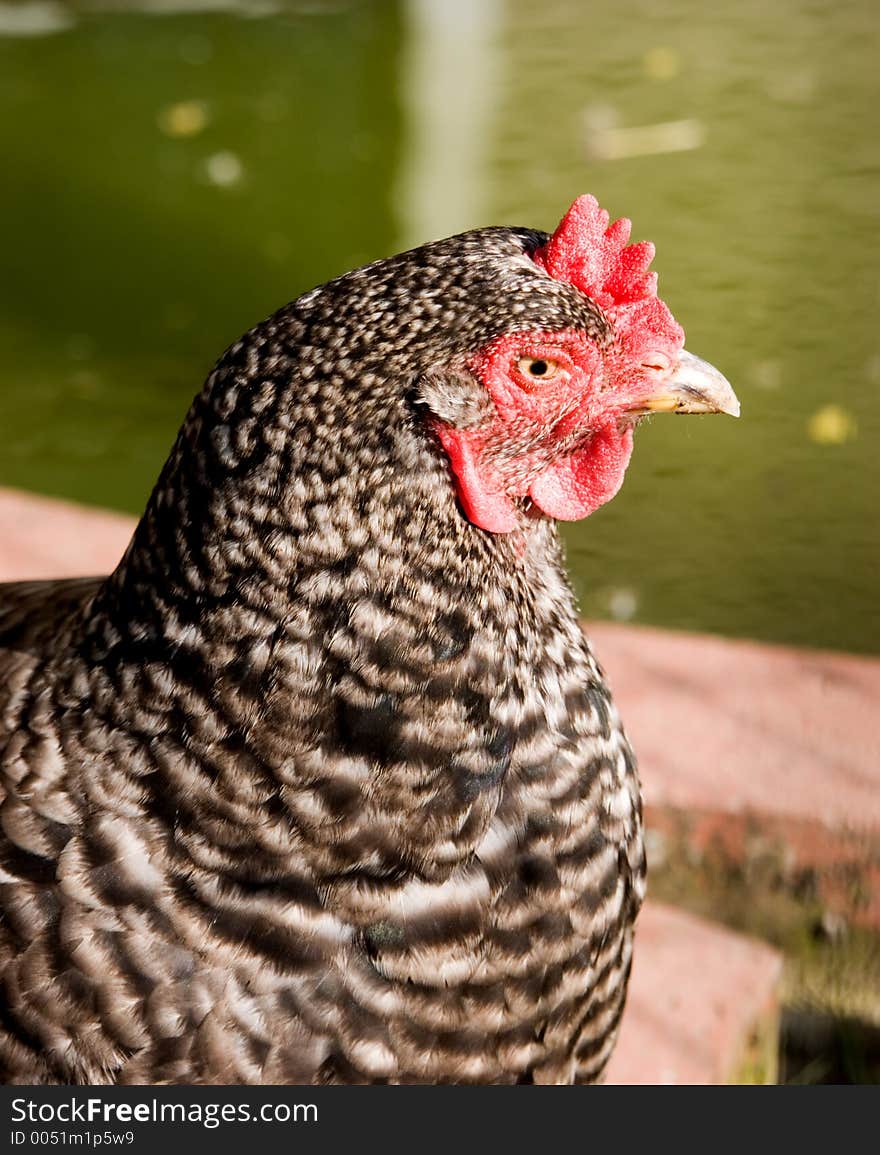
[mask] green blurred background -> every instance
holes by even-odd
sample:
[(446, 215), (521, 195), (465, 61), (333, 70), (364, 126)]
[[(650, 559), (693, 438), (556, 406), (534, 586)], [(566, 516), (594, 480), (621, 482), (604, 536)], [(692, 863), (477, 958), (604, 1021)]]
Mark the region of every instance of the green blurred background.
[(97, 0), (68, 3), (0, 3), (0, 301), (0, 483), (135, 512), (141, 509), (190, 400), (218, 354), (246, 328), (300, 292), (350, 267), (431, 237), (493, 222), (552, 228), (573, 197), (588, 190), (657, 245), (662, 294), (687, 330), (689, 348), (721, 367), (740, 393), (743, 418), (657, 419), (641, 431), (625, 487), (614, 503), (565, 532), (576, 586), (586, 614), (855, 651), (880, 652), (878, 477), (880, 135), (876, 128), (880, 91), (875, 3), (746, 0), (726, 8), (687, 0), (586, 3), (575, 0), (415, 0), (292, 4), (227, 0)]

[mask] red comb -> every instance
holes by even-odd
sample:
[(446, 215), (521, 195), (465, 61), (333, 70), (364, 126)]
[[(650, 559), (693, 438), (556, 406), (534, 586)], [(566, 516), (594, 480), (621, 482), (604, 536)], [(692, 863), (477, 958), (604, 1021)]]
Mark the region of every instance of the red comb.
[(552, 277), (572, 284), (616, 318), (617, 325), (629, 330), (635, 322), (657, 335), (662, 335), (680, 347), (685, 336), (664, 304), (657, 297), (657, 273), (648, 271), (655, 252), (653, 244), (646, 242), (627, 245), (632, 224), (626, 217), (609, 224), (609, 215), (591, 195), (583, 195), (575, 200), (547, 243), (535, 252), (534, 259)]

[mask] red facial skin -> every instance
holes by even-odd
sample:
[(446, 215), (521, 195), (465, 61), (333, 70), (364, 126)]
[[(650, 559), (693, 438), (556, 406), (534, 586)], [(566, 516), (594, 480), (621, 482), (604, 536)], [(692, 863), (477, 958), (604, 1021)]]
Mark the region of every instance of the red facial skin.
[[(482, 381), (494, 403), (496, 414), (491, 422), (471, 430), (458, 430), (439, 423), (436, 429), (456, 477), (459, 497), (467, 518), (482, 528), (499, 534), (513, 530), (520, 520), (513, 499), (528, 496), (545, 515), (562, 520), (576, 520), (587, 516), (618, 493), (632, 451), (634, 418), (627, 412), (645, 392), (652, 373), (621, 362), (617, 349), (604, 354), (584, 333), (523, 333), (508, 334), (491, 343), (471, 360), (468, 368)], [(518, 366), (523, 358), (542, 359), (559, 367), (551, 380), (532, 380)]]
[[(495, 340), (469, 359), (468, 369), (481, 381), (495, 405), (492, 420), (473, 429), (459, 429), (438, 421), (434, 426), (455, 474), (460, 502), (468, 519), (481, 528), (500, 534), (514, 530), (522, 519), (514, 499), (527, 497), (548, 517), (573, 521), (587, 516), (618, 493), (631, 454), (639, 404), (675, 364), (684, 343), (684, 334), (656, 293), (656, 274), (646, 272), (654, 247), (647, 243), (628, 246), (629, 222), (621, 219), (609, 227), (608, 217), (591, 196), (577, 199), (549, 242), (535, 254), (536, 263), (554, 278), (572, 283), (599, 305), (610, 325), (613, 337), (602, 347), (581, 331), (510, 333)], [(523, 359), (539, 359), (558, 367), (546, 380), (531, 379), (518, 364)]]

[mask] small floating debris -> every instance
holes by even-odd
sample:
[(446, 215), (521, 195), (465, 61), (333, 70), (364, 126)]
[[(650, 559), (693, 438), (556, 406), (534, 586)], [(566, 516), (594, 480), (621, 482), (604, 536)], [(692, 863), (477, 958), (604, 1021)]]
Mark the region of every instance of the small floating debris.
[(851, 413), (839, 405), (830, 404), (819, 409), (809, 420), (807, 427), (808, 438), (815, 443), (827, 445), (839, 445), (856, 438), (858, 434), (857, 422)]
[(612, 618), (617, 621), (629, 621), (634, 617), (638, 608), (638, 598), (636, 593), (632, 588), (620, 587), (611, 591), (609, 598), (609, 611)]
[(817, 86), (817, 80), (815, 75), (812, 71), (803, 70), (791, 72), (772, 72), (766, 81), (766, 90), (770, 98), (784, 104), (808, 104), (815, 98)]
[(637, 127), (618, 127), (613, 124), (597, 122), (596, 118), (588, 113), (586, 121), (585, 148), (590, 159), (604, 161), (695, 150), (703, 145), (705, 138), (705, 128), (700, 120), (690, 118)]
[(0, 37), (36, 37), (55, 34), (72, 28), (76, 22), (73, 13), (62, 4), (48, 0), (33, 0), (27, 3), (14, 3), (0, 2)]
[(208, 107), (204, 101), (190, 100), (180, 102), (167, 106), (161, 110), (157, 119), (160, 130), (167, 136), (174, 138), (186, 138), (196, 136), (206, 128), (210, 119)]
[(766, 359), (755, 362), (751, 367), (750, 375), (753, 382), (759, 388), (770, 391), (778, 389), (782, 382), (782, 365), (778, 359)]
[(243, 179), (244, 169), (241, 161), (237, 155), (230, 151), (224, 150), (213, 154), (206, 159), (204, 166), (205, 175), (210, 182), (219, 187), (231, 187), (237, 184)]
[(152, 15), (167, 15), (221, 13), (233, 13), (244, 17), (255, 18), (277, 15), (283, 10), (284, 4), (277, 0), (92, 0), (90, 7), (97, 10), (116, 11), (137, 11)]
[(652, 80), (663, 81), (672, 79), (679, 74), (681, 65), (680, 57), (676, 50), (668, 46), (661, 45), (650, 49), (643, 55), (642, 64), (644, 73)]

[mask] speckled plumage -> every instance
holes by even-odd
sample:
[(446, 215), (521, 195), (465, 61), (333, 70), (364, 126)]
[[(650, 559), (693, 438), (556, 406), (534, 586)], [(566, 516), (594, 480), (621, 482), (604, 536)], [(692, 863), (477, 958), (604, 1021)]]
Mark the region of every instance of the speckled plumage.
[(582, 292), (547, 275), (529, 256), (547, 237), (527, 230), (488, 229), (441, 241), (349, 274), (300, 298), (246, 335), (224, 355), (195, 402), (124, 559), (109, 579), (0, 586), (0, 761), (5, 789), (0, 887), (0, 1069), (5, 1082), (233, 1083), (422, 1082), (566, 1083), (595, 1081), (610, 1054), (621, 1014), (644, 875), (638, 782), (633, 759), (600, 669), (581, 633), (553, 522), (521, 502), (516, 533), (490, 534), (464, 519), (429, 414), (466, 426), (481, 421), (486, 399), (466, 369), (467, 356), (500, 334), (518, 330), (580, 330), (601, 345), (613, 339), (603, 314)]

